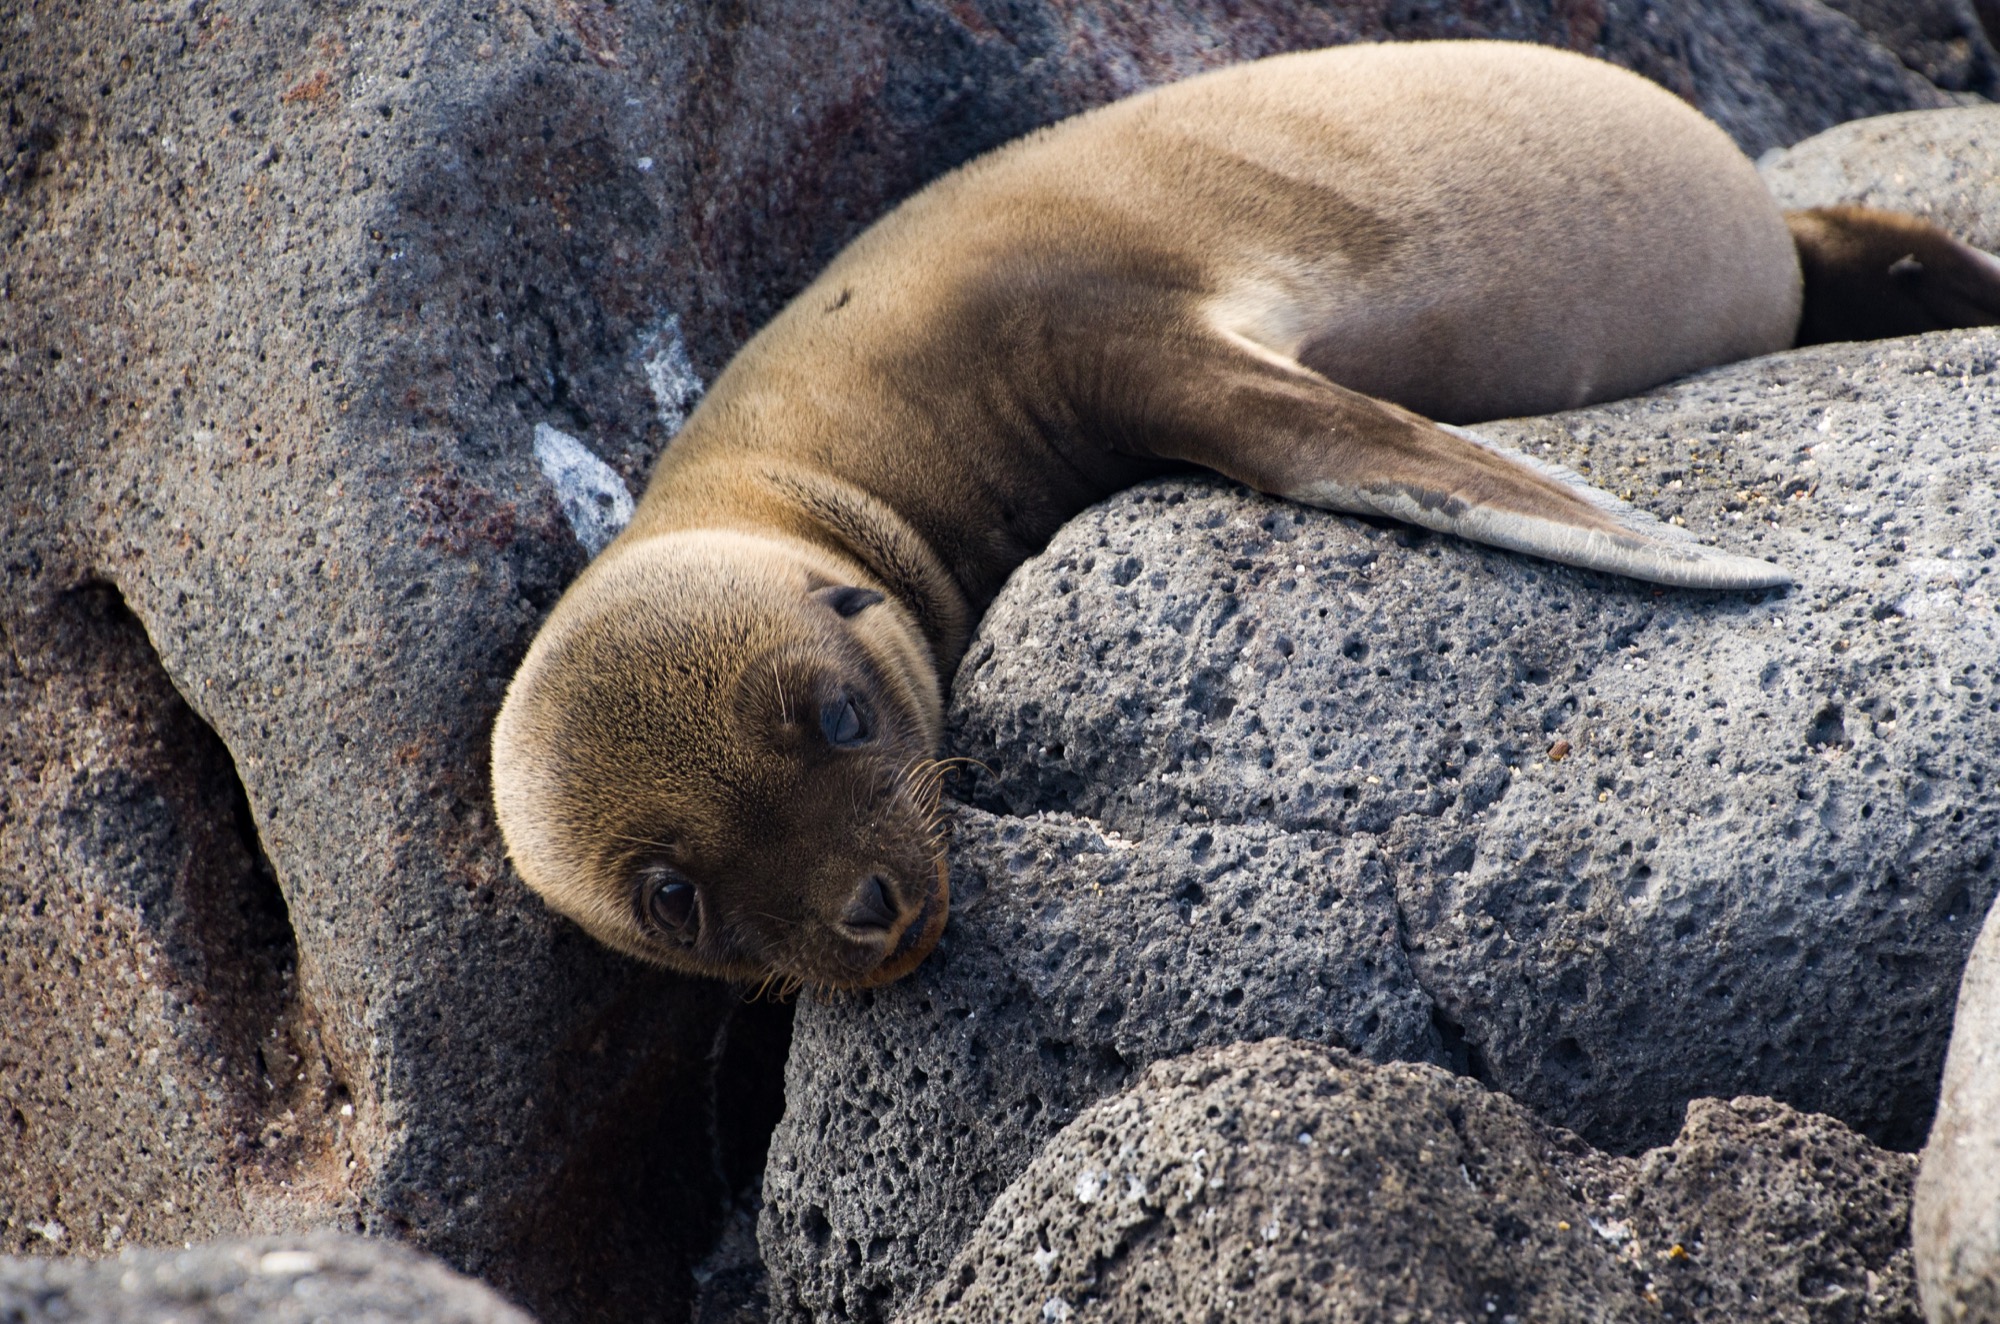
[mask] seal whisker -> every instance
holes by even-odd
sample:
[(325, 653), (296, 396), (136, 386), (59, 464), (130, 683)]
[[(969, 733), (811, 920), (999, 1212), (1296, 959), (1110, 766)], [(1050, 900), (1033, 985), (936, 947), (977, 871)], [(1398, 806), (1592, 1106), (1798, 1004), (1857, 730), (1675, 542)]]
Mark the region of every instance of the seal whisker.
[(633, 836), (616, 832), (606, 831), (605, 836), (610, 839), (653, 848), (664, 851), (670, 849), (673, 843), (650, 838)]

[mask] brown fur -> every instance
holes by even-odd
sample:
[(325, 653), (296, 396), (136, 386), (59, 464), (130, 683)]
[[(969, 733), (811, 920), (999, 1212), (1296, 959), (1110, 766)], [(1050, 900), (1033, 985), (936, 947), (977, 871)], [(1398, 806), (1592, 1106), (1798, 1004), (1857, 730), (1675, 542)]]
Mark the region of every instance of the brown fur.
[[(1198, 464), (1301, 501), (1392, 516), (1556, 559), (1681, 584), (1742, 587), (1786, 582), (1775, 566), (1701, 547), (1577, 482), (1435, 423), (1545, 412), (1630, 393), (1679, 374), (1791, 344), (1801, 298), (1793, 240), (1751, 166), (1720, 131), (1666, 92), (1614, 67), (1560, 52), (1496, 43), (1441, 43), (1311, 52), (1221, 71), (1104, 108), (1026, 138), (939, 180), (872, 227), (741, 351), (663, 457), (632, 524), (559, 603), (516, 676), (494, 734), (499, 819), (519, 872), (556, 907), (621, 951), (695, 972), (832, 985), (880, 982), (916, 964), (941, 932), (946, 900), (932, 823), (942, 684), (1008, 573), (1083, 507), (1146, 476)], [(834, 747), (847, 695), (874, 717), (865, 740)]]
[(1924, 332), (2000, 322), (2000, 260), (1962, 243), (1916, 218), (1855, 205), (1787, 213), (1805, 276), (1806, 295), (1796, 342), (1800, 345)]

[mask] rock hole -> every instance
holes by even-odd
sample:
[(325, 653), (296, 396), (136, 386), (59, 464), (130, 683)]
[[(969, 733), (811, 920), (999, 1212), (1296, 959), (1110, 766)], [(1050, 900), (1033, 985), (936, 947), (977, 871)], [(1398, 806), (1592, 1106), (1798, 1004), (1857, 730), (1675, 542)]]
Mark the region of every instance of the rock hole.
[(1839, 704), (1828, 704), (1820, 709), (1813, 719), (1807, 735), (1807, 745), (1818, 748), (1850, 748), (1852, 744), (1844, 723), (1844, 711)]
[(1442, 1064), (1455, 1073), (1468, 1077), (1483, 1084), (1491, 1084), (1491, 1073), (1478, 1045), (1468, 1038), (1463, 1028), (1439, 1007), (1434, 1004), (1431, 1010), (1431, 1021), (1440, 1045)]
[[(233, 1206), (241, 1183), (286, 1180), (325, 1157), (338, 1140), (328, 1118), (341, 1088), (299, 990), (297, 948), (285, 899), (259, 841), (250, 803), (225, 744), (177, 690), (138, 619), (111, 584), (92, 583), (47, 599), (10, 622), (11, 665), (0, 669), (0, 704), (13, 716), (0, 757), (21, 772), (0, 794), (0, 817), (27, 825), (32, 854), (0, 841), (0, 950), (49, 953), (64, 972), (58, 986), (31, 962), (0, 963), (0, 1092), (26, 1132), (94, 1137), (86, 1159), (54, 1169), (60, 1155), (23, 1150), (13, 1178), (23, 1188), (62, 1189), (71, 1209), (125, 1209), (129, 1181), (168, 1169), (185, 1175), (172, 1201), (133, 1206), (123, 1228), (133, 1242), (177, 1242), (201, 1233), (194, 1210)], [(178, 1101), (162, 1108), (163, 1087)]]
[(1589, 1056), (1574, 1037), (1566, 1036), (1557, 1040), (1550, 1051), (1548, 1060), (1563, 1073), (1588, 1080), (1593, 1073)]

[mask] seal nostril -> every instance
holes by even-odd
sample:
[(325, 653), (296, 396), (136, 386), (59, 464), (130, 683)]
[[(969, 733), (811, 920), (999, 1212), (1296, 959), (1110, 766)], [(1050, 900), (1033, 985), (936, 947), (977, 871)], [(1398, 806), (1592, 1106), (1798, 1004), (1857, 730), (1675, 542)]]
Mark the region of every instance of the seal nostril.
[(842, 918), (849, 928), (885, 932), (893, 927), (896, 917), (896, 909), (890, 901), (883, 879), (878, 875), (871, 875), (861, 885)]

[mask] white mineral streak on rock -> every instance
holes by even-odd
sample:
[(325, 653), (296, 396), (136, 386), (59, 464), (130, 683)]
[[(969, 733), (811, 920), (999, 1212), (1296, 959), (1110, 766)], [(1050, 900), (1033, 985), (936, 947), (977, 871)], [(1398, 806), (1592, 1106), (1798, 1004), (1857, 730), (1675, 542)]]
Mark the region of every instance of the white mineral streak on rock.
[(634, 501), (620, 476), (578, 440), (545, 423), (539, 423), (534, 432), (534, 453), (543, 472), (550, 483), (578, 540), (591, 555), (597, 555), (633, 517)]
[(1183, 1198), (1192, 1201), (1201, 1194), (1207, 1179), (1202, 1161), (1207, 1157), (1207, 1151), (1204, 1147), (1195, 1150), (1189, 1159), (1189, 1166), (1192, 1175)]
[(275, 1250), (264, 1253), (259, 1259), (256, 1266), (257, 1273), (264, 1276), (298, 1276), (318, 1273), (322, 1267), (323, 1262), (320, 1256), (309, 1251), (299, 1250)]
[(1104, 1185), (1104, 1175), (1090, 1169), (1085, 1169), (1075, 1180), (1074, 1191), (1075, 1197), (1080, 1203), (1089, 1204), (1102, 1192)]
[(704, 385), (689, 358), (681, 332), (678, 315), (669, 315), (658, 327), (642, 336), (638, 350), (644, 375), (655, 402), (657, 416), (670, 435), (679, 431), (692, 407), (703, 393)]

